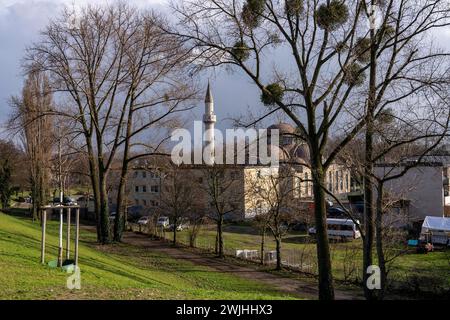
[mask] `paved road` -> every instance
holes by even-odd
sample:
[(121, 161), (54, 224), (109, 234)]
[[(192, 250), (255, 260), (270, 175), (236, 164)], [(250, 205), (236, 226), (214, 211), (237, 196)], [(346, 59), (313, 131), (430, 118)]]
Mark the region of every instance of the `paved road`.
[[(153, 251), (158, 251), (166, 254), (176, 259), (189, 261), (195, 264), (209, 267), (217, 272), (224, 273), (230, 273), (249, 280), (258, 281), (273, 286), (276, 290), (294, 295), (300, 298), (309, 299), (317, 299), (318, 295), (317, 285), (295, 279), (284, 277), (266, 272), (257, 270), (251, 266), (244, 266), (232, 263), (232, 262), (220, 259), (186, 249), (173, 247), (165, 241), (153, 240), (144, 235), (130, 232), (127, 232), (122, 239), (126, 243), (147, 248)], [(337, 290), (335, 291), (336, 299), (343, 300), (362, 299), (362, 297), (350, 291), (349, 292)]]

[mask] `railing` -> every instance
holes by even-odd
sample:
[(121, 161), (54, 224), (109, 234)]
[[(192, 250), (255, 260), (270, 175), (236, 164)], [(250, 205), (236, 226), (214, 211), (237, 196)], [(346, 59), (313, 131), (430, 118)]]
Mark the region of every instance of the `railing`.
[(63, 263), (63, 242), (64, 212), (66, 213), (66, 260), (70, 259), (71, 218), (71, 214), (72, 210), (75, 210), (75, 237), (74, 260), (74, 266), (78, 265), (79, 243), (79, 226), (80, 206), (64, 206), (45, 206), (40, 208), (42, 220), (41, 248), (41, 263), (45, 264), (46, 233), (47, 217), (47, 212), (51, 210), (53, 211), (58, 210), (60, 218), (59, 221), (59, 238), (58, 253), (57, 266), (61, 267)]

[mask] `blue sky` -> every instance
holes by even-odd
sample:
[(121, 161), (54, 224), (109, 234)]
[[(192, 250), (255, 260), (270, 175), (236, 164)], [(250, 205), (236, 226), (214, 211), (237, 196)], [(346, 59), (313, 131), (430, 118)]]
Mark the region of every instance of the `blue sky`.
[[(51, 17), (55, 17), (64, 5), (74, 5), (79, 7), (90, 3), (110, 3), (116, 0), (0, 0), (0, 127), (0, 133), (4, 122), (8, 117), (9, 112), (8, 100), (10, 96), (20, 94), (23, 80), (20, 67), (25, 47), (38, 39), (39, 30), (43, 29)], [(248, 110), (261, 110), (262, 106), (259, 100), (259, 95), (258, 91), (245, 75), (238, 73), (231, 73), (224, 71), (218, 71), (209, 75), (213, 90), (218, 118), (217, 128), (224, 129), (232, 124), (224, 119), (243, 114), (248, 114)], [(164, 9), (166, 0), (128, 0), (127, 2), (142, 8), (150, 7)], [(434, 34), (436, 41), (450, 49), (450, 28), (446, 30), (441, 30), (439, 34)], [(289, 70), (288, 59), (283, 59), (283, 52), (274, 53), (274, 61), (277, 61), (277, 67), (284, 63), (283, 69)], [(200, 101), (194, 113), (195, 119), (200, 119), (203, 111), (203, 105)], [(206, 88), (207, 75), (203, 80)]]
[[(20, 94), (23, 81), (23, 77), (20, 65), (25, 48), (38, 39), (40, 30), (44, 28), (51, 17), (57, 15), (64, 5), (71, 5), (82, 6), (88, 3), (106, 3), (111, 2), (115, 0), (75, 0), (0, 0), (0, 118), (1, 128), (8, 117), (9, 111), (8, 101), (11, 95)], [(223, 129), (230, 126), (230, 122), (223, 119), (246, 112), (248, 108), (261, 107), (257, 90), (245, 76), (222, 71), (209, 75), (213, 91), (219, 123), (216, 127)], [(143, 8), (147, 7), (164, 8), (164, 0), (130, 0), (126, 2)], [(203, 105), (201, 101), (194, 112), (194, 118), (200, 119), (203, 111)], [(206, 88), (206, 75), (204, 80)]]

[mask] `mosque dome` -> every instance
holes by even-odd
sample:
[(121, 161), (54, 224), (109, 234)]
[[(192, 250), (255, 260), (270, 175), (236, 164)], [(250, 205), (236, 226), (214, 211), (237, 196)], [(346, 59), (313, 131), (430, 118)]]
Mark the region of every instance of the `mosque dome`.
[(281, 123), (277, 124), (274, 124), (268, 127), (267, 129), (270, 135), (271, 130), (273, 130), (278, 129), (279, 131), (280, 136), (284, 134), (294, 134), (295, 132), (295, 128), (289, 124), (287, 123)]

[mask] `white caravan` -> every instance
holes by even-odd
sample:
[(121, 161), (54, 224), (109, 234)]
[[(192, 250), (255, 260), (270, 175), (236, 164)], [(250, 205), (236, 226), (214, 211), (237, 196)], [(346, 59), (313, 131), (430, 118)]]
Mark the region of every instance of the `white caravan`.
[[(352, 219), (347, 219), (327, 218), (327, 231), (329, 238), (340, 239), (344, 239), (349, 238), (356, 239), (361, 237), (361, 233), (358, 229), (359, 222), (360, 221), (356, 220), (356, 224)], [(314, 227), (308, 230), (309, 234), (314, 235), (316, 234), (316, 228)]]

